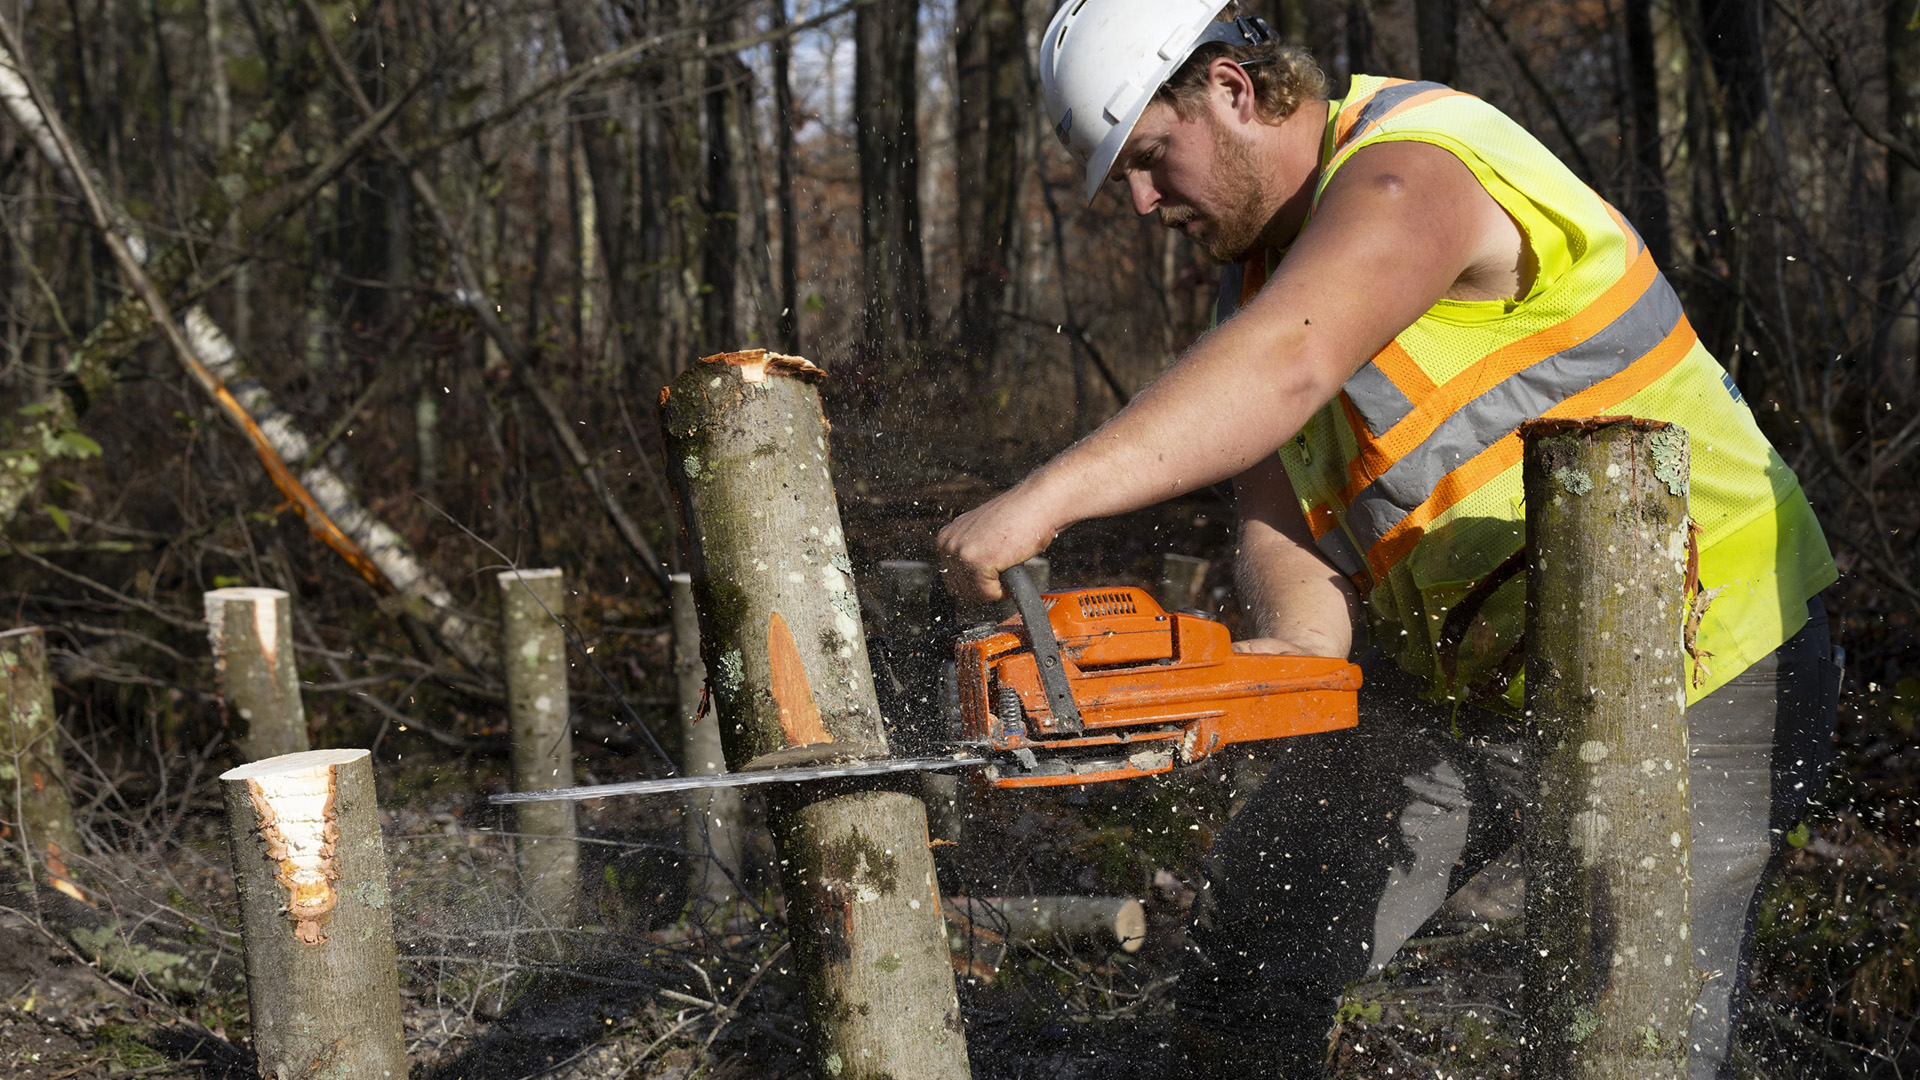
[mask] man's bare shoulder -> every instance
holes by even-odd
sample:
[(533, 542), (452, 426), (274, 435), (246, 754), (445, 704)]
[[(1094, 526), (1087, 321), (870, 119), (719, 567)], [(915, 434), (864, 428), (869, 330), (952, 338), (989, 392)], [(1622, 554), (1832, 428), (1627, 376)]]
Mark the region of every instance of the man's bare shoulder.
[(1350, 157), (1329, 182), (1307, 232), (1323, 223), (1344, 228), (1365, 228), (1390, 238), (1396, 233), (1414, 245), (1409, 250), (1445, 254), (1460, 267), (1460, 275), (1445, 292), (1450, 300), (1506, 299), (1522, 294), (1531, 283), (1531, 261), (1523, 233), (1460, 157), (1440, 145), (1416, 140), (1396, 140), (1365, 146)]

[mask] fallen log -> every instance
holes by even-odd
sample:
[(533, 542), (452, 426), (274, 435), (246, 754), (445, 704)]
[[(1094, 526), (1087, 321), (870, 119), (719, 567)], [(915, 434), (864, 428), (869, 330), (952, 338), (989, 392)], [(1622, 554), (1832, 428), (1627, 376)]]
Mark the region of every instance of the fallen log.
[(964, 939), (985, 930), (995, 938), (1014, 945), (1037, 946), (1059, 943), (1132, 953), (1139, 951), (1146, 939), (1145, 907), (1137, 899), (1115, 897), (1037, 896), (1033, 897), (950, 897), (943, 907), (950, 926), (950, 936)]

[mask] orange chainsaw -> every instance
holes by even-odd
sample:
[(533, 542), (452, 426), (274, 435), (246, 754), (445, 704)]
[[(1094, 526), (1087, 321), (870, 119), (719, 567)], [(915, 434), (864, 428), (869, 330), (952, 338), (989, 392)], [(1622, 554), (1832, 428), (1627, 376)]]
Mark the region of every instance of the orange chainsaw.
[(1018, 613), (1006, 621), (962, 633), (955, 647), (961, 744), (956, 754), (810, 765), (492, 795), (490, 803), (562, 800), (981, 767), (985, 782), (1001, 789), (1083, 784), (1154, 775), (1202, 760), (1226, 746), (1356, 726), (1360, 669), (1345, 659), (1234, 653), (1226, 626), (1200, 614), (1164, 611), (1147, 591), (1131, 587), (1084, 589), (1041, 595), (1021, 566), (1001, 574)]
[(1075, 590), (1041, 595), (1017, 566), (1001, 577), (1020, 614), (998, 625), (964, 633), (955, 647), (963, 740), (989, 751), (984, 777), (994, 787), (1013, 788), (1092, 783), (1158, 774), (1199, 761), (1228, 745), (1354, 727), (1360, 669), (1345, 659), (1234, 653), (1226, 626), (1203, 615), (1164, 611), (1147, 591), (1131, 587)]

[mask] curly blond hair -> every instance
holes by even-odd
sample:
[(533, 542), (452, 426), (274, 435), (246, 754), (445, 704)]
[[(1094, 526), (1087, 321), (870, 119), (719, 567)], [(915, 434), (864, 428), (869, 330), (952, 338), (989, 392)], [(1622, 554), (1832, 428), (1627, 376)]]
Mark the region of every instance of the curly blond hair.
[[(1307, 51), (1274, 39), (1258, 45), (1232, 45), (1216, 42), (1201, 46), (1159, 87), (1154, 99), (1170, 104), (1182, 117), (1191, 118), (1206, 94), (1210, 66), (1214, 60), (1225, 56), (1245, 69), (1255, 88), (1257, 113), (1264, 122), (1276, 123), (1289, 117), (1306, 102), (1325, 99), (1330, 86), (1327, 77)], [(1219, 21), (1233, 21), (1239, 5), (1230, 4), (1215, 17)]]

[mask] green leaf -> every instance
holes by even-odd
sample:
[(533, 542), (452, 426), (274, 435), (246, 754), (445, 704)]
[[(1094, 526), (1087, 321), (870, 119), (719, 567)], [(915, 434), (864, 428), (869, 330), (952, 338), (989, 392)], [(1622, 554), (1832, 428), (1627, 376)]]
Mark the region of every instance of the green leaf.
[(59, 507), (49, 504), (42, 507), (64, 535), (71, 536), (71, 524), (69, 516)]
[(826, 310), (826, 302), (817, 291), (809, 294), (802, 302), (802, 309), (809, 312), (818, 312)]
[(52, 407), (42, 402), (36, 402), (20, 407), (17, 411), (17, 415), (32, 417), (44, 415), (52, 411)]
[(65, 456), (83, 460), (103, 455), (103, 449), (96, 441), (77, 431), (61, 431), (56, 437), (56, 441), (62, 448)]
[(1788, 844), (1795, 848), (1803, 848), (1809, 840), (1810, 832), (1806, 823), (1802, 822), (1789, 831), (1785, 838)]
[(243, 578), (227, 575), (216, 575), (212, 581), (216, 588), (225, 588), (242, 586), (246, 583)]

